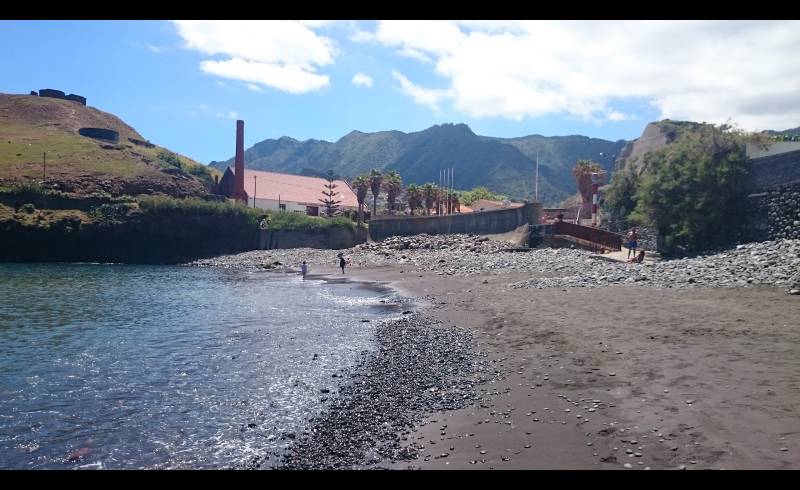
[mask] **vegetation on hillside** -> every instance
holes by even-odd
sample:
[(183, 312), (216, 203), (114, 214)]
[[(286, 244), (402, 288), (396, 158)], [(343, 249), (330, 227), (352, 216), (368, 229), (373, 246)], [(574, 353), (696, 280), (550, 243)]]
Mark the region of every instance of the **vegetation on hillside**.
[(468, 206), (470, 206), (476, 201), (480, 199), (495, 201), (502, 201), (508, 199), (508, 197), (504, 195), (494, 193), (484, 186), (479, 186), (467, 191), (462, 191), (460, 194), (460, 202)]
[[(626, 142), (620, 140), (615, 142), (581, 136), (547, 137), (535, 135), (518, 138), (496, 138), (477, 135), (465, 124), (442, 124), (418, 132), (406, 133), (395, 131), (372, 133), (352, 132), (334, 143), (316, 140), (300, 141), (285, 137), (275, 140), (265, 140), (248, 149), (245, 153), (248, 168), (293, 173), (299, 173), (314, 168), (318, 170), (332, 168), (339, 174), (351, 177), (368, 173), (373, 168), (382, 173), (395, 170), (401, 173), (405, 182), (423, 186), (425, 182), (437, 182), (440, 169), (454, 167), (455, 186), (464, 189), (485, 186), (497, 192), (517, 199), (532, 198), (534, 194), (537, 152), (540, 160), (539, 179), (539, 197), (542, 202), (553, 204), (575, 192), (575, 184), (570, 174), (571, 167), (576, 160), (589, 158), (597, 161), (609, 172), (613, 170), (614, 160)], [(233, 163), (232, 159), (226, 162), (216, 162), (212, 165), (222, 170)]]
[(749, 171), (749, 162), (745, 153), (745, 144), (749, 136), (731, 126), (703, 124), (690, 131), (681, 131), (669, 145), (645, 155), (645, 172), (638, 176), (625, 172), (617, 172), (606, 195), (604, 207), (633, 223), (654, 225), (664, 238), (666, 252), (674, 254), (688, 254), (727, 245), (737, 240), (742, 232), (745, 198), (745, 180)]

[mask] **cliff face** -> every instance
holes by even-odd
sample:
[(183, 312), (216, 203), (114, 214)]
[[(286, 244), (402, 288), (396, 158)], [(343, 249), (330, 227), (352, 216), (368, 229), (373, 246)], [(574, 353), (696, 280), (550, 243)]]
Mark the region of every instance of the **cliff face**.
[(647, 153), (658, 150), (672, 142), (682, 133), (688, 131), (697, 131), (703, 124), (686, 121), (672, 121), (667, 119), (649, 123), (645, 128), (641, 136), (625, 145), (615, 163), (615, 172), (631, 168), (640, 176), (645, 170), (644, 157)]

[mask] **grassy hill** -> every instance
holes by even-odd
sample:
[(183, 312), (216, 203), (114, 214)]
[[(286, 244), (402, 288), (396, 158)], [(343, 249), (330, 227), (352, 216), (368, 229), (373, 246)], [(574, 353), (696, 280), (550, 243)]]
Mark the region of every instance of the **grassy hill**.
[[(36, 96), (0, 94), (0, 188), (7, 188), (24, 181), (41, 181), (43, 177), (43, 153), (46, 152), (46, 175), (44, 187), (78, 195), (105, 194), (113, 196), (161, 193), (177, 197), (199, 197), (207, 194), (216, 170), (148, 142), (135, 130), (114, 115), (70, 101)], [(117, 144), (82, 136), (78, 132), (81, 127), (95, 127), (111, 129), (119, 132), (120, 138)]]

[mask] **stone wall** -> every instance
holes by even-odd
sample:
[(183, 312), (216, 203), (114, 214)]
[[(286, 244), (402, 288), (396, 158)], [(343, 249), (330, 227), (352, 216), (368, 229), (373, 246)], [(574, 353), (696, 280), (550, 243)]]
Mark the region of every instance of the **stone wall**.
[(391, 236), (410, 236), (424, 233), (432, 235), (449, 234), (495, 234), (509, 232), (524, 224), (539, 224), (542, 208), (541, 203), (527, 203), (521, 207), (491, 211), (441, 216), (393, 216), (377, 217), (371, 220), (369, 226), (369, 232), (371, 239), (379, 241)]
[(748, 197), (748, 239), (752, 241), (759, 241), (794, 238), (800, 238), (800, 182), (792, 184), (776, 186), (763, 192), (752, 194)]
[(353, 231), (349, 228), (339, 226), (335, 226), (322, 230), (311, 231), (295, 230), (260, 230), (259, 249), (280, 249), (303, 248), (332, 249), (346, 249), (366, 241), (366, 232)]
[(80, 135), (93, 138), (116, 143), (119, 142), (119, 132), (110, 129), (100, 128), (91, 128), (87, 127), (85, 128), (80, 128), (78, 132)]
[[(37, 93), (41, 97), (56, 98), (58, 99), (67, 100), (79, 103), (85, 106), (87, 101), (85, 97), (75, 94), (71, 94), (67, 95), (63, 91), (52, 89), (42, 89)], [(37, 95), (36, 91), (31, 91), (29, 95)]]

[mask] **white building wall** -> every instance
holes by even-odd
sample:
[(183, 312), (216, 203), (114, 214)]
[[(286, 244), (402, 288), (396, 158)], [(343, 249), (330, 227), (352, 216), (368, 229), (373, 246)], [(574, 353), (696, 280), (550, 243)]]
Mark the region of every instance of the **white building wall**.
[[(255, 207), (265, 210), (272, 211), (279, 211), (280, 209), (278, 200), (256, 198), (255, 203)], [(285, 205), (286, 212), (299, 212), (305, 214), (307, 213), (307, 205), (289, 201), (285, 201), (281, 200), (279, 203)], [(320, 216), (324, 214), (324, 205), (321, 203), (316, 206)], [(248, 203), (249, 206), (253, 207), (253, 199), (251, 198)], [(339, 209), (358, 209), (356, 208), (342, 207)]]
[[(278, 200), (256, 198), (255, 207), (266, 210), (272, 211), (276, 211), (280, 210), (279, 204)], [(294, 202), (285, 201), (281, 200), (279, 203), (285, 205), (285, 211), (298, 211), (304, 214), (306, 213), (306, 205), (302, 205)], [(252, 206), (253, 200), (250, 198), (250, 205)]]
[(763, 149), (756, 144), (750, 143), (746, 143), (746, 155), (752, 159), (779, 154), (792, 151), (800, 150), (800, 142), (782, 141), (775, 142), (770, 142), (767, 149)]

